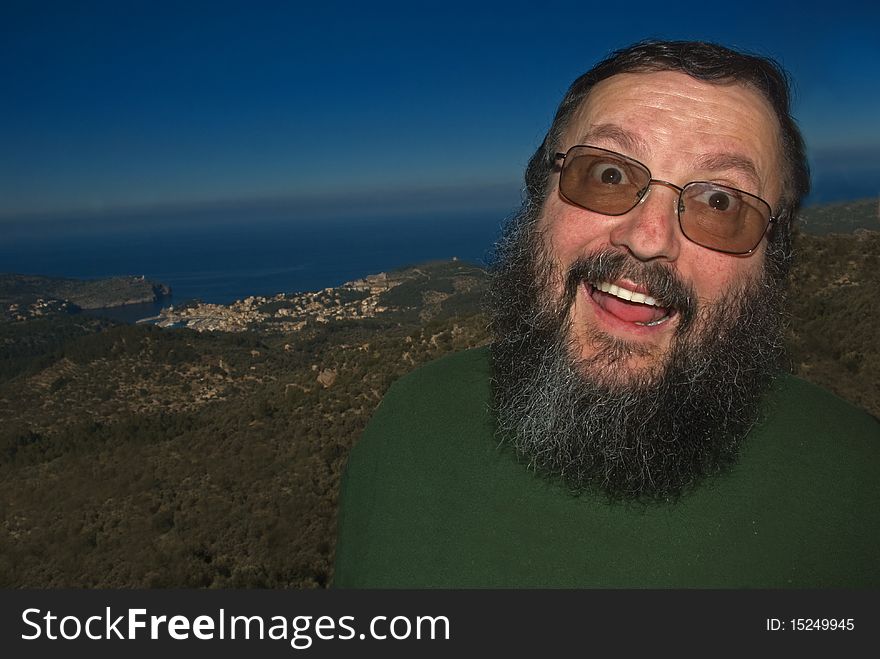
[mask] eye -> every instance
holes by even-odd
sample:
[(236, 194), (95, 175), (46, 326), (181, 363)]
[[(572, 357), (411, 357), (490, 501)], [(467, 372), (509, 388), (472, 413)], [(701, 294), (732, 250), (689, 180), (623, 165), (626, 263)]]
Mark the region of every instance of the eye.
[(731, 204), (731, 200), (728, 194), (721, 192), (714, 192), (709, 196), (708, 205), (716, 210), (723, 211), (727, 210)]
[(723, 213), (738, 213), (742, 204), (742, 200), (734, 192), (717, 188), (707, 188), (695, 197), (695, 200), (705, 205), (715, 211)]
[(599, 162), (594, 165), (591, 170), (590, 175), (595, 181), (608, 185), (619, 185), (629, 183), (629, 179), (625, 172), (625, 168), (614, 162)]

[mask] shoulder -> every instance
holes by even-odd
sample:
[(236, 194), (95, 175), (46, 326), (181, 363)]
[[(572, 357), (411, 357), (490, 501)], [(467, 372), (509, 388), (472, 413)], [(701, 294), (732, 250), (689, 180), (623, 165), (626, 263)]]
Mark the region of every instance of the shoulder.
[(471, 384), (488, 382), (490, 375), (490, 353), (488, 347), (483, 347), (452, 353), (423, 365), (396, 381), (392, 386), (389, 393), (397, 393), (402, 390), (417, 389), (427, 386), (439, 386), (451, 382)]
[(421, 366), (394, 382), (383, 399), (380, 409), (402, 398), (423, 398), (433, 395), (441, 395), (442, 399), (466, 396), (481, 395), (487, 391), (491, 375), (489, 350), (486, 346), (450, 354)]
[(444, 431), (454, 431), (459, 424), (472, 423), (486, 414), (490, 396), (490, 368), (488, 348), (478, 348), (451, 354), (426, 364), (397, 380), (390, 388), (376, 410), (360, 443), (374, 436), (382, 437), (382, 442), (390, 441), (399, 436), (407, 437), (409, 442), (413, 436), (422, 437)]
[(880, 421), (869, 413), (822, 388), (792, 375), (786, 374), (779, 377), (768, 401), (767, 415), (778, 429), (784, 429), (792, 434), (811, 437), (827, 437), (843, 442), (867, 442), (875, 444), (874, 449), (880, 449)]
[[(489, 361), (487, 349), (474, 349), (450, 355), (424, 365), (395, 382), (386, 394), (350, 453), (341, 485), (334, 585), (348, 587), (404, 582), (422, 571), (424, 565), (418, 561), (407, 562), (401, 557), (412, 553), (414, 539), (429, 537), (434, 531), (433, 518), (424, 513), (428, 506), (459, 495), (447, 484), (466, 481), (470, 474), (480, 472), (488, 454), (494, 451), (491, 416), (489, 412)], [(414, 542), (420, 552), (424, 543)]]
[(876, 478), (880, 469), (880, 422), (868, 413), (816, 385), (789, 375), (782, 375), (777, 381), (768, 399), (763, 420), (752, 430), (742, 460), (745, 470), (759, 465), (759, 473), (800, 495), (802, 505), (807, 500), (821, 499), (865, 502), (880, 493), (880, 481)]

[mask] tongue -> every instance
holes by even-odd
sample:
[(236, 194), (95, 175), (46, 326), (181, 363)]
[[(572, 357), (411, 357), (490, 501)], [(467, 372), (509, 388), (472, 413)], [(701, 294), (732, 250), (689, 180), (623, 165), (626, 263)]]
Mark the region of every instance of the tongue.
[(612, 295), (603, 292), (597, 289), (593, 289), (592, 294), (593, 299), (607, 312), (627, 322), (650, 323), (658, 320), (668, 314), (668, 310), (660, 307), (627, 301)]

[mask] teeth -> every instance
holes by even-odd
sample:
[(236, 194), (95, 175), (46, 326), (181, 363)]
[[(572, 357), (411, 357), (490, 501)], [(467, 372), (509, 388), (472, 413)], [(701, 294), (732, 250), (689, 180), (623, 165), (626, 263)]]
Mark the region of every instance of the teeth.
[(600, 282), (595, 285), (601, 291), (615, 296), (628, 301), (654, 306), (660, 306), (654, 298), (645, 295), (641, 293), (632, 291), (622, 287), (606, 282)]

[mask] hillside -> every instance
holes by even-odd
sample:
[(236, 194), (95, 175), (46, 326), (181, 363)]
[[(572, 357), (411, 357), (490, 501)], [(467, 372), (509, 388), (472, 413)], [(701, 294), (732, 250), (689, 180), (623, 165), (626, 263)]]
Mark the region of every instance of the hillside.
[[(471, 285), (482, 282), (483, 274), (471, 265), (433, 264), (387, 276), (397, 283), (379, 295), (385, 310), (367, 317), (321, 317), (317, 308), (298, 330), (280, 332), (270, 317), (261, 327), (235, 333), (121, 325), (72, 314), (0, 324), (0, 503), (0, 587), (44, 586), (125, 587), (322, 587), (330, 580), (338, 482), (347, 452), (390, 383), (416, 365), (447, 352), (484, 343), (487, 337)], [(330, 306), (336, 295), (326, 291), (324, 304)]]
[(7, 273), (0, 275), (0, 318), (20, 320), (57, 311), (74, 312), (78, 309), (95, 309), (153, 302), (171, 295), (171, 289), (166, 285), (147, 280), (142, 277), (117, 277), (89, 280), (84, 280)]
[(799, 256), (792, 273), (791, 315), (787, 337), (787, 346), (793, 372), (834, 392), (880, 417), (880, 344), (877, 329), (880, 325), (880, 299), (873, 293), (880, 284), (880, 232), (860, 229), (853, 234), (801, 235), (798, 239)]
[(859, 229), (864, 229), (872, 231), (880, 231), (880, 200), (875, 198), (812, 206), (803, 209), (801, 216), (801, 228), (804, 233), (815, 235), (825, 235), (833, 233), (851, 233)]
[[(381, 274), (325, 291), (250, 300), (215, 308), (197, 304), (162, 314), (171, 326), (124, 325), (78, 314), (58, 313), (0, 324), (0, 570), (0, 587), (325, 587), (331, 579), (338, 484), (348, 452), (390, 383), (418, 365), (445, 353), (487, 343), (486, 322), (478, 307), (486, 275), (470, 264), (447, 261)], [(846, 235), (799, 235), (800, 259), (793, 272), (792, 317), (788, 340), (793, 370), (880, 416), (878, 383), (880, 306), (874, 293), (880, 283), (880, 232), (861, 231)]]

